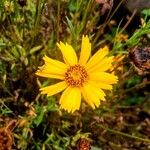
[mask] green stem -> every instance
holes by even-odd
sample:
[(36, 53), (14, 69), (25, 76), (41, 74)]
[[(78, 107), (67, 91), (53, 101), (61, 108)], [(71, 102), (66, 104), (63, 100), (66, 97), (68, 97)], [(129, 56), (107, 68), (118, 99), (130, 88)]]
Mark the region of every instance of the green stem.
[[(23, 32), (22, 39), (24, 39), (25, 35), (25, 22), (23, 25), (23, 30), (22, 28)], [(23, 6), (23, 11), (22, 9), (24, 21), (26, 20), (25, 13), (25, 8)]]
[(59, 30), (60, 26), (59, 28), (60, 22), (60, 5), (61, 1), (59, 0), (57, 2), (57, 32), (56, 30), (57, 34), (57, 41), (59, 41)]
[(145, 142), (146, 142), (150, 143), (150, 140), (148, 139), (143, 139), (143, 138), (132, 135), (122, 132), (118, 131), (108, 128), (105, 127), (101, 125), (96, 125), (99, 127), (112, 133), (124, 136), (130, 138), (138, 140)]
[(74, 24), (75, 31), (77, 31), (77, 25), (78, 27), (77, 20), (80, 13), (78, 12), (80, 12), (79, 9), (82, 3), (82, 0), (78, 1), (76, 1), (76, 8), (74, 17), (73, 22), (73, 26)]
[(88, 20), (87, 17), (92, 7), (93, 1), (94, 0), (89, 0), (86, 11), (85, 12), (82, 20), (81, 27), (81, 31), (84, 29)]
[(34, 25), (35, 24), (34, 26), (36, 32), (38, 30), (37, 27), (38, 27), (41, 15), (42, 5), (42, 0), (37, 0), (36, 12), (35, 21)]
[(34, 22), (34, 26), (32, 34), (32, 41), (30, 45), (30, 47), (31, 47), (35, 39), (35, 35), (36, 36), (39, 29), (39, 24), (41, 16), (42, 6), (42, 0), (37, 0), (36, 11), (35, 19)]

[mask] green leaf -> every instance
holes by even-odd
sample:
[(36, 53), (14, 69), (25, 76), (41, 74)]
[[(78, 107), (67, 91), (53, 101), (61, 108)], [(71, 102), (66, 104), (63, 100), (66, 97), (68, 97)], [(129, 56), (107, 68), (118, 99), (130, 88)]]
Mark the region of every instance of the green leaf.
[(139, 43), (140, 40), (143, 35), (150, 33), (150, 21), (148, 21), (145, 26), (142, 27), (136, 31), (135, 32), (128, 40), (126, 43), (126, 45), (133, 46), (134, 46)]
[(75, 36), (75, 31), (72, 23), (70, 19), (66, 16), (67, 22), (69, 26), (70, 31), (73, 36), (74, 38)]
[(143, 14), (147, 16), (150, 16), (150, 9), (145, 9), (142, 11), (142, 15)]
[(39, 124), (43, 121), (44, 115), (44, 111), (42, 109), (39, 115), (38, 114), (35, 120), (34, 119), (34, 123), (37, 125), (35, 126), (39, 126)]
[(39, 45), (35, 47), (34, 46), (31, 50), (30, 48), (30, 52), (28, 53), (33, 54), (41, 49), (42, 47), (43, 46)]

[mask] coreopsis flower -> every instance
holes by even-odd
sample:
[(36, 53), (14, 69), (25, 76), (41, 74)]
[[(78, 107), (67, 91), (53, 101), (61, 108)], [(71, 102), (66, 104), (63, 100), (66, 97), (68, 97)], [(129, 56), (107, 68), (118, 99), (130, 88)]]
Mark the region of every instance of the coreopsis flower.
[(81, 51), (79, 61), (75, 52), (75, 51), (71, 45), (62, 43), (63, 42), (57, 43), (57, 45), (61, 51), (63, 56), (64, 62), (61, 62), (57, 60), (52, 59), (46, 56), (43, 57), (45, 63), (43, 66), (39, 67), (39, 70), (35, 73), (39, 76), (58, 79), (61, 81), (57, 83), (40, 89), (42, 94), (46, 94), (49, 96), (51, 96), (58, 93), (63, 91), (63, 92), (59, 100), (60, 108), (65, 110), (69, 112), (74, 112), (75, 110), (79, 110), (81, 102), (81, 98), (83, 97), (83, 100), (93, 108), (99, 107), (100, 103), (105, 100), (105, 94), (103, 90), (108, 90), (112, 89), (112, 84), (118, 83), (117, 82), (117, 78), (115, 75), (105, 72), (111, 68), (113, 60), (113, 56), (109, 57), (106, 57), (109, 51), (107, 46), (103, 47), (105, 48), (100, 48), (90, 59), (91, 53), (91, 44), (87, 35), (82, 37)]

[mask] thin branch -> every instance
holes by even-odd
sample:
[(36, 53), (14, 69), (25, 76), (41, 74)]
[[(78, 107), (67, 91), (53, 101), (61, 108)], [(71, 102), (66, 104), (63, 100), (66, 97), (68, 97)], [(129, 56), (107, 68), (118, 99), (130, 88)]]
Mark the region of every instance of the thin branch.
[(118, 131), (105, 127), (101, 125), (96, 125), (99, 127), (112, 133), (124, 136), (130, 138), (134, 139), (145, 142), (150, 143), (150, 140), (149, 139), (145, 139), (140, 137), (134, 136), (136, 135), (132, 135), (122, 132)]

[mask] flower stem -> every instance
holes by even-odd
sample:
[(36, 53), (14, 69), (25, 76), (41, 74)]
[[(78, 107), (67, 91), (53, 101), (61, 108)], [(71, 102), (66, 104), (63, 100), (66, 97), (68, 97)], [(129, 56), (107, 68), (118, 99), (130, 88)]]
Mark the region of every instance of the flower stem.
[(34, 22), (34, 26), (32, 34), (32, 40), (30, 46), (31, 48), (36, 36), (39, 29), (39, 25), (41, 16), (42, 8), (42, 0), (37, 0), (36, 7), (36, 12), (35, 16), (34, 20), (35, 18)]
[(57, 41), (59, 41), (59, 32), (60, 18), (60, 2), (61, 4), (60, 0), (58, 0), (57, 3), (57, 32), (56, 30), (57, 34)]
[(91, 6), (93, 5), (93, 0), (89, 0), (88, 5), (87, 3), (87, 7), (84, 14), (82, 21), (82, 26), (81, 24), (82, 29), (81, 27), (82, 30), (81, 31), (84, 29), (87, 23), (88, 19), (87, 20), (88, 16), (88, 13), (89, 15), (91, 8), (92, 10)]

